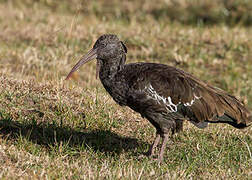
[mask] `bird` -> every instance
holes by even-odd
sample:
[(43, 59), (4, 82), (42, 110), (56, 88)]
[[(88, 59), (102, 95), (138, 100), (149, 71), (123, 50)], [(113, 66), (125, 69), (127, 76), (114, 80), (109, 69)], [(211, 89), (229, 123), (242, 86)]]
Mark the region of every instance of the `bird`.
[(156, 128), (156, 136), (145, 155), (152, 157), (155, 155), (155, 150), (162, 139), (161, 147), (159, 151), (157, 161), (162, 162), (164, 158), (164, 154), (166, 146), (170, 133), (174, 134), (183, 130), (183, 123), (186, 119), (198, 128), (206, 128), (209, 123), (225, 123), (239, 129), (242, 129), (249, 126), (252, 121), (252, 117), (248, 109), (237, 98), (218, 88), (210, 85), (187, 72), (175, 67), (163, 64), (139, 62), (126, 64), (127, 47), (115, 34), (104, 34), (99, 37), (90, 51), (79, 60), (66, 77), (66, 80), (70, 78), (75, 71), (88, 62), (94, 59), (97, 59), (96, 72), (96, 76), (99, 75), (99, 79), (106, 90), (118, 105), (123, 106), (127, 106), (148, 120)]

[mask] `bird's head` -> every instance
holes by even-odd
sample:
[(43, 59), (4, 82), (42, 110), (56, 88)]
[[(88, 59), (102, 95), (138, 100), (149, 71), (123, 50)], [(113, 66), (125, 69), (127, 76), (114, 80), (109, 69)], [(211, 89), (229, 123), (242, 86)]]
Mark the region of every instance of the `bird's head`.
[(84, 64), (90, 61), (90, 60), (97, 59), (97, 73), (99, 70), (99, 64), (103, 63), (108, 63), (111, 61), (118, 61), (119, 65), (120, 63), (124, 64), (125, 63), (120, 61), (125, 61), (125, 53), (127, 53), (127, 49), (123, 42), (119, 40), (119, 39), (116, 35), (110, 34), (105, 34), (101, 36), (100, 36), (96, 42), (95, 43), (92, 49), (87, 52), (87, 54), (82, 57), (72, 69), (66, 78), (67, 79), (71, 78), (72, 73), (76, 71), (78, 69)]

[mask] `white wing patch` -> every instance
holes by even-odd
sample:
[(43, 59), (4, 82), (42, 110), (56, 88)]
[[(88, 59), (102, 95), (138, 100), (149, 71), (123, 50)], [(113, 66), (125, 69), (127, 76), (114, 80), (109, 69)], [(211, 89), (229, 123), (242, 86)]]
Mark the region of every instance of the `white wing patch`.
[(194, 99), (191, 100), (191, 102), (184, 103), (184, 106), (192, 106), (195, 101), (196, 100), (202, 98), (200, 97), (199, 97), (194, 94)]
[[(149, 95), (148, 96), (153, 99), (157, 101), (160, 105), (161, 103), (165, 105), (166, 109), (169, 113), (176, 112), (177, 112), (178, 108), (178, 105), (182, 103), (180, 101), (178, 104), (174, 104), (172, 101), (171, 97), (170, 96), (166, 98), (162, 96), (159, 95), (152, 86), (150, 83), (149, 85), (145, 87), (145, 91), (146, 89)], [(194, 104), (195, 100), (202, 98), (200, 97), (199, 97), (194, 94), (194, 100), (193, 98), (190, 102), (184, 103), (182, 104), (185, 106), (192, 106)]]

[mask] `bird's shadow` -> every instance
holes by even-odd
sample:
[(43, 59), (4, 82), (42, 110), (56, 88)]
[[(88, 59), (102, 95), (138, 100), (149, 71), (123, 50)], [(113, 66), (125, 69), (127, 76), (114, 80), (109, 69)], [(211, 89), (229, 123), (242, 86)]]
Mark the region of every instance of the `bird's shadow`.
[(111, 155), (117, 155), (123, 152), (133, 151), (135, 149), (139, 146), (147, 145), (147, 143), (141, 141), (134, 138), (121, 136), (108, 130), (98, 130), (94, 131), (86, 130), (75, 130), (70, 127), (62, 125), (61, 126), (53, 124), (44, 123), (38, 124), (36, 122), (20, 123), (11, 119), (5, 119), (1, 118), (0, 121), (0, 137), (10, 140), (16, 140), (21, 137), (36, 144), (41, 145), (49, 149), (63, 143), (64, 144), (78, 151), (82, 151), (86, 148), (91, 149), (95, 152), (101, 152), (108, 153)]

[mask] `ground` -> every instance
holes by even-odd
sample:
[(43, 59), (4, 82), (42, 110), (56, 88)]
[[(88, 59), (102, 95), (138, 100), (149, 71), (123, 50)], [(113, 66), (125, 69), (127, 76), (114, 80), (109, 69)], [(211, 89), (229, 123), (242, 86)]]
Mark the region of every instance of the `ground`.
[(170, 138), (164, 161), (161, 165), (149, 158), (138, 159), (155, 138), (155, 131), (148, 121), (128, 108), (117, 105), (103, 88), (99, 80), (95, 78), (95, 62), (88, 63), (73, 75), (73, 79), (66, 81), (64, 79), (78, 59), (90, 49), (98, 37), (105, 33), (115, 33), (128, 46), (127, 62), (151, 62), (169, 64), (188, 71), (201, 79), (234, 95), (242, 101), (248, 108), (252, 110), (252, 27), (252, 2), (243, 0), (229, 1), (220, 0), (206, 1), (166, 1), (162, 0), (152, 1), (87, 1), (75, 0), (71, 1), (31, 0), (0, 0), (0, 156), (0, 179), (36, 178), (41, 179), (184, 179), (192, 178), (199, 179), (252, 179), (252, 127), (240, 131), (228, 125), (214, 124), (203, 130), (198, 129), (186, 122), (183, 132)]

